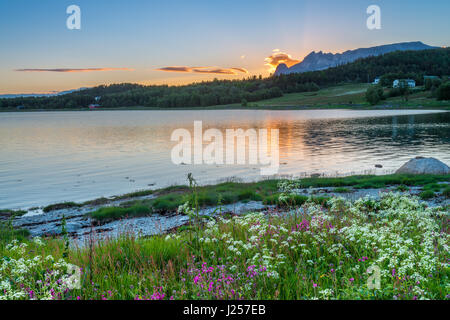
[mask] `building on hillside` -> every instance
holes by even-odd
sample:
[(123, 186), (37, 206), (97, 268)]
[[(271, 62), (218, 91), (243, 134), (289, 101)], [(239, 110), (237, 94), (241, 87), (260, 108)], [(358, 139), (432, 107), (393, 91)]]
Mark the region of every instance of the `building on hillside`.
[(393, 88), (398, 88), (402, 86), (402, 83), (406, 83), (409, 88), (414, 88), (416, 87), (416, 83), (415, 80), (411, 79), (395, 79), (393, 83)]
[(440, 77), (438, 76), (424, 76), (424, 81), (428, 79), (433, 80), (440, 80)]

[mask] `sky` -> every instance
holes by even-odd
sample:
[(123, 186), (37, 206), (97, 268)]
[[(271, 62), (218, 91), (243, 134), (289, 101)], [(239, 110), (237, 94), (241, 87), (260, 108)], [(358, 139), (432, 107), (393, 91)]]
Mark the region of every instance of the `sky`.
[[(450, 46), (450, 0), (425, 1), (421, 0), (297, 0), (293, 1), (237, 0), (167, 0), (161, 1), (145, 0), (0, 0), (0, 94), (29, 93), (44, 93), (123, 82), (178, 85), (217, 78), (222, 79), (239, 79), (255, 75), (269, 76), (280, 59), (294, 65), (312, 51), (319, 51), (337, 53), (356, 48), (410, 41), (419, 41), (436, 46)], [(378, 5), (381, 10), (381, 30), (369, 30), (366, 25), (368, 5)], [(69, 30), (65, 21), (71, 16), (65, 12), (70, 5), (78, 5), (81, 11), (81, 30)]]

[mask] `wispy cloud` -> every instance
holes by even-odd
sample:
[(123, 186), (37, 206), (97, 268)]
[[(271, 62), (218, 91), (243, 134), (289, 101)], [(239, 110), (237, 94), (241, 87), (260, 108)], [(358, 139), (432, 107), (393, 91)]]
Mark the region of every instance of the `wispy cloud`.
[(210, 74), (221, 74), (236, 75), (242, 73), (248, 74), (247, 73), (249, 72), (244, 68), (239, 68), (235, 67), (231, 68), (211, 67), (198, 67), (178, 66), (171, 66), (167, 67), (164, 67), (155, 69), (159, 71), (172, 72), (197, 73)]
[(27, 69), (17, 69), (13, 71), (22, 72), (54, 72), (65, 73), (84, 72), (89, 72), (110, 71), (134, 71), (134, 69), (126, 68), (57, 68), (53, 69), (39, 68), (31, 68)]
[(293, 59), (291, 55), (284, 52), (282, 52), (278, 49), (274, 49), (272, 55), (271, 55), (265, 59), (265, 65), (270, 67), (271, 70), (275, 70), (278, 65), (283, 63), (290, 67), (300, 62), (300, 60)]

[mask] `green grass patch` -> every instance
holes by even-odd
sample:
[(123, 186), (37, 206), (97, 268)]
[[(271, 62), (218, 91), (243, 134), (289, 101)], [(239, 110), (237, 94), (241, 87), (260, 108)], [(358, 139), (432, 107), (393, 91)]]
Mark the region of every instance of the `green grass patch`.
[(350, 191), (350, 189), (343, 187), (338, 187), (333, 190), (336, 193), (349, 193)]
[(263, 200), (263, 204), (268, 205), (275, 205), (281, 208), (289, 207), (300, 206), (306, 203), (309, 198), (311, 202), (325, 206), (330, 197), (310, 197), (302, 195), (290, 194), (280, 198), (280, 194), (274, 194), (267, 197)]
[(27, 211), (23, 210), (15, 210), (3, 209), (5, 210), (0, 210), (0, 217), (3, 217), (7, 219), (11, 217), (18, 217), (23, 215), (27, 213)]
[(153, 213), (153, 211), (150, 207), (142, 205), (135, 205), (127, 208), (121, 207), (105, 207), (91, 213), (90, 214), (93, 219), (104, 222), (107, 221), (130, 217), (138, 217), (147, 216)]
[(352, 186), (355, 188), (382, 188), (393, 185), (418, 186), (439, 182), (450, 181), (450, 175), (413, 175), (393, 174), (391, 175), (376, 176), (374, 175), (362, 175), (345, 177), (331, 178), (308, 178), (300, 180), (300, 186), (304, 188), (313, 187), (341, 187)]
[[(200, 208), (211, 206), (215, 206), (220, 203), (224, 205), (240, 202), (257, 201), (261, 201), (266, 204), (276, 205), (280, 205), (277, 200), (279, 196), (278, 184), (280, 180), (265, 180), (252, 183), (230, 182), (226, 182), (215, 185), (201, 186), (197, 187), (197, 199)], [(323, 177), (315, 178), (305, 178), (297, 181), (300, 188), (319, 187), (336, 187), (335, 192), (349, 192), (351, 187), (356, 189), (369, 188), (379, 189), (394, 185), (398, 185), (404, 188), (411, 186), (430, 185), (430, 188), (439, 182), (446, 181), (450, 181), (450, 175), (397, 175), (395, 174), (382, 176), (366, 175), (332, 178)], [(115, 210), (106, 208), (108, 219), (118, 219), (128, 216), (135, 216), (135, 214), (130, 212), (130, 207), (146, 207), (154, 213), (158, 213), (162, 214), (174, 212), (182, 205), (188, 201), (193, 207), (193, 200), (192, 193), (187, 186), (172, 186), (167, 188), (159, 190), (151, 191), (151, 193), (155, 195), (154, 199), (135, 200), (125, 203), (120, 207)], [(291, 200), (292, 205), (302, 205), (306, 200), (301, 195)], [(97, 213), (92, 215), (96, 219), (106, 215)], [(139, 193), (143, 195), (146, 193)]]
[(396, 187), (396, 190), (401, 192), (405, 192), (409, 190), (410, 189), (406, 186), (404, 185), (400, 185)]
[(445, 196), (446, 198), (450, 198), (450, 185), (446, 186), (442, 193), (444, 197)]
[(427, 200), (431, 199), (435, 197), (435, 192), (432, 190), (426, 190), (422, 192), (419, 195), (419, 197), (423, 200)]
[(429, 183), (431, 184), (426, 184), (423, 188), (423, 190), (430, 190), (434, 192), (440, 192), (441, 189), (445, 187), (445, 185), (436, 183)]
[(49, 205), (43, 208), (43, 211), (46, 213), (52, 211), (66, 209), (73, 208), (82, 207), (82, 204), (80, 204), (73, 202), (63, 202), (65, 203), (61, 203)]

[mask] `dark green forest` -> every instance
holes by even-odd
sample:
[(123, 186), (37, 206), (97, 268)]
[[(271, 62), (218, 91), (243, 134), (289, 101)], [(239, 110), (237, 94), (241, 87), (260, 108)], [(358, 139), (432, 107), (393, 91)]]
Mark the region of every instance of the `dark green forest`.
[(141, 106), (146, 107), (165, 108), (201, 107), (239, 103), (254, 102), (265, 99), (279, 97), (286, 93), (316, 91), (322, 88), (343, 84), (371, 82), (377, 77), (381, 77), (382, 85), (391, 85), (393, 79), (409, 78), (416, 80), (417, 85), (424, 85), (424, 75), (443, 76), (450, 76), (450, 48), (417, 51), (399, 51), (376, 57), (361, 59), (351, 63), (321, 71), (275, 76), (264, 78), (255, 76), (244, 80), (217, 80), (180, 86), (155, 85), (149, 86), (134, 84), (120, 84), (104, 85), (59, 96), (49, 97), (35, 97), (0, 99), (0, 109), (15, 109), (19, 107), (25, 109), (71, 109), (84, 108), (95, 102), (95, 97), (101, 96), (100, 105), (106, 108), (129, 107)]

